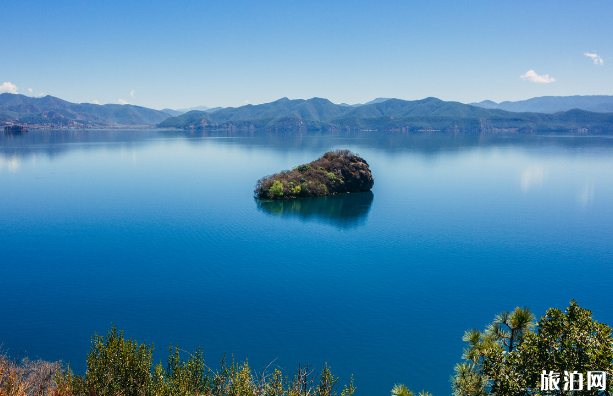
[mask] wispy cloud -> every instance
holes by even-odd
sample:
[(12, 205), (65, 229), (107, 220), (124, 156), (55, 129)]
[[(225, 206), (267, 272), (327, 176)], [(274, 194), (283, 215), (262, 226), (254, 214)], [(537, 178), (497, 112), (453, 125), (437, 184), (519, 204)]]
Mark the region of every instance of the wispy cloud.
[(135, 96), (135, 90), (131, 90), (130, 93), (130, 95), (133, 99)]
[(12, 93), (16, 94), (18, 90), (18, 87), (15, 85), (9, 82), (5, 82), (1, 85), (0, 86), (0, 93)]
[(98, 100), (94, 100), (93, 103), (94, 104), (98, 104), (99, 105), (100, 104)]
[(34, 88), (28, 88), (27, 91), (35, 97), (42, 97), (48, 95), (45, 93), (35, 93), (33, 89)]
[(602, 66), (604, 62), (602, 58), (595, 53), (589, 53), (587, 52), (583, 54), (587, 57), (588, 57), (592, 59), (594, 64)]
[(531, 69), (524, 74), (520, 76), (523, 80), (526, 80), (537, 83), (547, 83), (556, 82), (555, 78), (551, 77), (547, 74), (542, 75), (538, 75), (535, 71)]
[(123, 99), (118, 99), (118, 103), (122, 105), (130, 104), (129, 102)]

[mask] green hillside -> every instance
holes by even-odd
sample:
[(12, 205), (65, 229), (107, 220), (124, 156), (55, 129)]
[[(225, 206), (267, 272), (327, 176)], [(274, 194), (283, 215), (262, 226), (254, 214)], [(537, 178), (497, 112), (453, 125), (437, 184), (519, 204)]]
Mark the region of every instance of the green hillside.
[(408, 101), (393, 99), (355, 107), (334, 104), (326, 99), (292, 100), (283, 98), (274, 102), (258, 105), (249, 105), (236, 108), (226, 108), (213, 113), (194, 111), (167, 119), (157, 126), (164, 128), (195, 129), (282, 129), (331, 130), (347, 129), (356, 130), (393, 130), (410, 131), (427, 130), (499, 132), (560, 131), (600, 133), (613, 133), (613, 113), (596, 113), (580, 110), (574, 110), (552, 114), (511, 112), (498, 109), (490, 109), (432, 98), (414, 101)]
[(2, 93), (0, 97), (0, 121), (7, 122), (33, 125), (38, 124), (73, 127), (136, 126), (146, 126), (158, 124), (171, 115), (160, 111), (138, 106), (113, 104), (100, 105), (87, 103), (79, 104), (68, 102), (52, 96), (37, 98), (16, 94)]
[(430, 98), (413, 101), (407, 101), (396, 99), (376, 100), (364, 105), (356, 106), (337, 105), (324, 98), (291, 100), (286, 97), (270, 103), (220, 109), (212, 112), (195, 110), (173, 117), (168, 113), (138, 106), (113, 104), (99, 105), (86, 103), (76, 104), (51, 96), (35, 98), (17, 94), (0, 93), (0, 124), (22, 124), (41, 127), (96, 128), (140, 126), (156, 126), (161, 128), (247, 130), (264, 129), (269, 130), (294, 129), (326, 131), (331, 130), (349, 130), (414, 131), (425, 130), (497, 132), (564, 131), (586, 133), (613, 133), (613, 113), (598, 113), (575, 109), (551, 114), (531, 112), (512, 112), (495, 108), (495, 103), (488, 103), (487, 108)]

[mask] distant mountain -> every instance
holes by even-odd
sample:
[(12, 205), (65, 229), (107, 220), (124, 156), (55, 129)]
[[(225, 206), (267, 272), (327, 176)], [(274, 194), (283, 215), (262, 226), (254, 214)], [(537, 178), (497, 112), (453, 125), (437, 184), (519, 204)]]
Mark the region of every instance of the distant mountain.
[[(232, 108), (211, 108), (200, 106), (206, 110), (191, 110), (182, 114), (177, 114), (180, 110), (165, 109), (160, 111), (132, 105), (72, 103), (50, 96), (35, 98), (17, 94), (2, 93), (0, 97), (0, 124), (24, 124), (36, 127), (101, 128), (112, 128), (156, 125), (161, 128), (198, 129), (265, 129), (269, 130), (288, 129), (325, 130), (436, 131), (506, 132), (559, 131), (602, 133), (613, 134), (613, 106), (610, 113), (604, 113), (613, 103), (613, 96), (571, 97), (543, 97), (520, 102), (504, 102), (499, 104), (489, 101), (485, 101), (476, 106), (430, 98), (414, 101), (407, 101), (396, 99), (378, 98), (363, 105), (351, 106), (335, 104), (324, 98), (291, 100), (286, 97), (270, 103)], [(573, 106), (580, 102), (585, 108), (589, 104), (600, 112), (593, 112), (576, 109), (554, 113), (555, 105)], [(519, 105), (549, 110), (548, 113), (506, 111), (499, 107), (524, 108)]]
[(195, 110), (200, 111), (206, 111), (210, 108), (206, 106), (197, 106), (195, 107), (186, 108), (182, 109), (178, 109), (177, 111), (184, 113)]
[(192, 111), (173, 118), (158, 125), (160, 127), (173, 127), (186, 128), (228, 123), (240, 122), (248, 120), (261, 120), (257, 123), (260, 124), (265, 120), (277, 120), (283, 118), (313, 121), (324, 121), (343, 114), (347, 108), (343, 106), (334, 104), (327, 99), (317, 98), (306, 100), (290, 100), (287, 98), (283, 98), (274, 102), (257, 105), (248, 105), (236, 108), (224, 108), (213, 113), (209, 113), (202, 111)]
[(390, 100), (390, 98), (382, 98), (380, 97), (366, 103), (366, 105), (380, 103), (384, 102), (388, 100)]
[[(366, 105), (371, 104), (373, 104), (383, 102), (388, 100), (391, 98), (377, 98), (373, 100), (366, 103)], [(338, 105), (340, 105), (346, 107), (357, 107), (365, 105), (363, 104), (355, 104), (351, 105), (344, 103), (342, 103)]]
[(191, 111), (204, 111), (210, 113), (214, 112), (223, 108), (221, 107), (210, 108), (206, 106), (199, 106), (195, 107), (187, 108), (175, 110), (166, 108), (166, 109), (161, 110), (161, 111), (173, 116), (177, 116)]
[(477, 103), (470, 103), (470, 105), (471, 105), (488, 109), (497, 109), (499, 104), (490, 100), (484, 100), (484, 101)]
[(604, 133), (613, 133), (613, 114), (601, 114), (578, 110), (554, 114), (518, 113), (495, 109), (490, 109), (454, 102), (448, 102), (433, 98), (414, 101), (407, 101), (396, 99), (379, 100), (374, 103), (355, 107), (334, 104), (327, 99), (317, 98), (306, 100), (291, 100), (283, 98), (274, 102), (258, 105), (249, 105), (236, 108), (226, 108), (212, 113), (193, 111), (163, 121), (157, 126), (165, 128), (202, 129), (288, 129), (300, 128), (310, 130), (338, 130), (342, 129), (359, 130), (419, 131), (426, 130), (497, 132), (566, 131)]
[(103, 105), (85, 103), (79, 104), (72, 103), (49, 95), (39, 98), (30, 97), (19, 94), (2, 93), (0, 97), (0, 122), (7, 123), (14, 123), (52, 127), (108, 127), (131, 126), (148, 126), (157, 124), (168, 118), (170, 114), (160, 111), (132, 105), (107, 104)]
[(601, 95), (597, 96), (552, 96), (538, 97), (526, 100), (513, 102), (509, 101), (498, 103), (488, 100), (477, 103), (471, 103), (471, 105), (489, 109), (498, 109), (515, 112), (533, 112), (553, 114), (553, 113), (577, 109), (601, 113), (608, 113), (613, 112), (613, 96)]
[(217, 111), (223, 109), (223, 107), (217, 107), (213, 108), (209, 108), (205, 110), (208, 113), (212, 113)]
[(162, 109), (161, 111), (171, 116), (176, 116), (186, 113), (183, 111), (170, 109), (168, 108), (164, 108), (166, 109)]

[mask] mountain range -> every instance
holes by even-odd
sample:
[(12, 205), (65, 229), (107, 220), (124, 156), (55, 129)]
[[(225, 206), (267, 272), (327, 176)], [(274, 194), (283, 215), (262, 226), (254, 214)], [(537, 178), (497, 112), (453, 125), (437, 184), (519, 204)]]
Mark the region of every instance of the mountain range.
[(602, 133), (613, 133), (613, 113), (596, 113), (577, 109), (551, 114), (527, 112), (519, 113), (496, 109), (491, 109), (433, 98), (414, 101), (391, 99), (355, 107), (335, 104), (326, 99), (318, 98), (293, 100), (283, 98), (273, 102), (259, 105), (248, 105), (236, 108), (226, 108), (210, 113), (199, 111), (193, 111), (167, 119), (157, 125), (161, 128), (203, 129), (266, 129), (347, 130), (430, 131), (436, 130), (451, 131), (478, 131), (482, 132), (515, 131), (525, 132), (534, 131), (560, 131)]
[(102, 105), (86, 103), (76, 104), (48, 95), (40, 98), (31, 97), (19, 94), (4, 93), (0, 95), (0, 124), (15, 123), (56, 127), (86, 128), (97, 127), (148, 126), (154, 125), (172, 116), (164, 112), (143, 107), (131, 105), (109, 104)]
[(613, 112), (613, 96), (603, 95), (596, 95), (594, 96), (567, 96), (563, 97), (557, 96), (550, 96), (538, 97), (526, 100), (512, 102), (506, 101), (499, 103), (487, 100), (477, 103), (469, 103), (472, 105), (489, 109), (499, 109), (514, 112), (529, 112), (546, 113), (550, 114), (575, 109), (579, 109), (594, 112), (604, 113)]
[[(162, 128), (195, 129), (267, 129), (348, 130), (430, 131), (434, 130), (455, 131), (565, 131), (599, 133), (613, 133), (613, 112), (603, 112), (609, 102), (613, 105), (613, 96), (541, 97), (519, 102), (503, 102), (499, 104), (489, 101), (470, 105), (433, 98), (411, 101), (397, 99), (379, 98), (365, 104), (350, 105), (333, 103), (327, 99), (319, 98), (291, 100), (287, 98), (259, 105), (247, 105), (235, 108), (208, 108), (203, 106), (196, 110), (189, 111), (166, 109), (161, 111), (133, 105), (72, 103), (50, 96), (35, 98), (17, 94), (0, 93), (0, 124), (23, 124), (35, 127), (58, 128), (109, 128), (155, 126)], [(570, 110), (551, 113), (560, 106), (574, 107)], [(499, 107), (532, 110), (522, 112), (508, 111)], [(579, 108), (597, 108), (600, 112), (581, 110)]]

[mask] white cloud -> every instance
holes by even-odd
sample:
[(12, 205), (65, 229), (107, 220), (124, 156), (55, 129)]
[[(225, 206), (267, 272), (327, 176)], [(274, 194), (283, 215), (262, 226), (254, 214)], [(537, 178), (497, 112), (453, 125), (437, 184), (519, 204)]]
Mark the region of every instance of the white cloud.
[(583, 54), (587, 57), (588, 57), (592, 59), (594, 64), (602, 66), (604, 62), (602, 58), (595, 53), (589, 53), (587, 52)]
[(0, 93), (11, 93), (16, 94), (18, 89), (19, 88), (15, 85), (9, 82), (5, 82), (1, 85), (0, 86)]
[(100, 104), (98, 100), (94, 100), (93, 103), (94, 104)]
[(135, 90), (131, 90), (130, 93), (130, 95), (133, 99), (135, 96)]
[(129, 104), (129, 102), (123, 99), (118, 99), (118, 103), (122, 105)]
[(32, 88), (28, 88), (27, 91), (35, 97), (42, 97), (48, 95), (45, 93), (34, 93), (33, 89)]
[(528, 71), (525, 74), (520, 76), (522, 79), (537, 83), (548, 83), (555, 82), (555, 78), (551, 77), (547, 74), (543, 75), (539, 75), (532, 69)]

